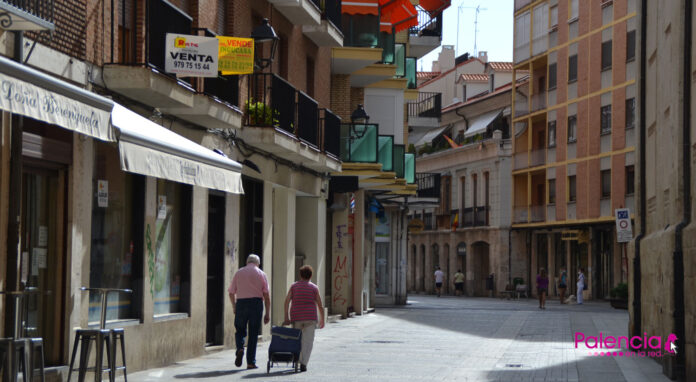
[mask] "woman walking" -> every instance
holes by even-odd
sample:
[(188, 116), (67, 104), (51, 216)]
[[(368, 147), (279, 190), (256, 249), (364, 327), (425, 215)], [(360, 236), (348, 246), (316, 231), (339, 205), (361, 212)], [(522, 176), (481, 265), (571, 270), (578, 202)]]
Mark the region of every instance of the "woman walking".
[(540, 273), (537, 277), (537, 290), (539, 301), (539, 309), (545, 309), (545, 304), (546, 296), (548, 289), (549, 280), (545, 269), (541, 267)]
[(558, 288), (560, 296), (560, 304), (565, 304), (565, 294), (567, 287), (567, 276), (566, 271), (565, 269), (561, 269), (561, 273), (559, 281), (559, 286)]
[[(292, 323), (293, 328), (302, 330), (300, 362), (300, 370), (304, 372), (307, 368), (313, 345), (315, 327), (318, 325), (320, 329), (324, 327), (324, 310), (318, 288), (315, 284), (310, 281), (313, 273), (312, 267), (308, 265), (303, 265), (299, 271), (300, 281), (293, 283), (286, 297), (284, 307), (285, 325)], [(317, 308), (319, 311), (320, 320), (317, 319)]]
[(577, 290), (577, 304), (583, 304), (583, 291), (585, 288), (585, 277), (583, 272), (584, 270), (583, 268), (579, 268), (578, 273), (578, 280), (576, 284)]

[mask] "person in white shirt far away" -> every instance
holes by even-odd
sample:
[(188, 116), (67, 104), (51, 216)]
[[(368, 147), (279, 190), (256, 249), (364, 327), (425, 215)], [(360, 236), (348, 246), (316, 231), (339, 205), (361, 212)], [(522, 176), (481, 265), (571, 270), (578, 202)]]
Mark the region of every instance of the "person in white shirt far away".
[(435, 273), (434, 271), (436, 289), (437, 297), (440, 297), (441, 293), (441, 289), (443, 284), (444, 278), (444, 272), (441, 271), (439, 266), (437, 267)]

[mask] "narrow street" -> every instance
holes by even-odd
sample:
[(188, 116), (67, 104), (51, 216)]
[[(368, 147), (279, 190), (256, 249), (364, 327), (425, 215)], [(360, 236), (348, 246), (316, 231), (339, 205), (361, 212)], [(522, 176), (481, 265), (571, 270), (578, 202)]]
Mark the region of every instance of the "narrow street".
[(626, 310), (615, 310), (604, 302), (588, 302), (584, 305), (558, 305), (558, 301), (549, 301), (546, 310), (539, 310), (534, 299), (514, 301), (483, 298), (436, 297), (417, 295), (409, 297), (409, 305), (402, 307), (378, 307), (375, 313), (332, 323), (317, 332), (314, 348), (307, 372), (295, 375), (283, 365), (271, 369), (270, 375), (266, 373), (268, 343), (259, 344), (257, 360), (260, 369), (251, 371), (235, 367), (233, 351), (219, 352), (161, 369), (153, 369), (130, 374), (127, 379), (132, 382), (187, 380), (225, 381), (250, 379), (288, 381), (557, 381), (667, 381), (658, 363), (648, 358), (590, 356), (585, 348), (574, 349), (573, 336), (577, 330), (590, 335), (626, 335), (628, 316)]

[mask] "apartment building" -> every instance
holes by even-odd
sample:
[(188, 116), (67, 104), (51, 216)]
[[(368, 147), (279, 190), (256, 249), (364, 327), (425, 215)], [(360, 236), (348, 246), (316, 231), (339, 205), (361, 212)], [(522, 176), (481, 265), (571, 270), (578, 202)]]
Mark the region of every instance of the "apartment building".
[[(542, 268), (546, 268), (551, 279), (556, 280), (562, 269), (567, 269), (570, 279), (569, 294), (584, 293), (586, 298), (607, 298), (612, 287), (627, 280), (626, 246), (617, 242), (614, 213), (617, 208), (628, 208), (632, 217), (635, 210), (634, 191), (634, 175), (636, 136), (635, 119), (637, 64), (636, 60), (637, 0), (594, 1), (564, 0), (539, 1), (517, 0), (515, 4), (513, 117), (513, 142), (514, 162), (512, 176), (513, 231), (523, 233), (513, 247), (526, 249), (529, 267), (525, 279), (532, 279)], [(575, 291), (575, 279), (579, 268), (584, 268), (588, 290)], [(517, 85), (517, 79), (529, 75), (528, 83)], [(558, 292), (552, 287), (548, 294), (552, 296)]]

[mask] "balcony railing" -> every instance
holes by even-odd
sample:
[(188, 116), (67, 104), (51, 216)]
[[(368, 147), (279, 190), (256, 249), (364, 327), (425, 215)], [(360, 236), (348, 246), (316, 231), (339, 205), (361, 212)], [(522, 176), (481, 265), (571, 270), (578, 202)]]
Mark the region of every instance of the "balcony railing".
[(215, 78), (206, 78), (203, 80), (204, 84), (203, 93), (219, 100), (220, 101), (225, 102), (231, 105), (239, 105), (239, 83), (237, 75), (228, 75), (224, 76), (219, 76)]
[(342, 30), (341, 25), (341, 15), (342, 11), (341, 0), (323, 0), (324, 5), (323, 8), (323, 13), (322, 17), (332, 23), (337, 29)]
[(513, 208), (513, 223), (527, 223), (528, 221), (528, 215), (529, 211), (527, 206), (517, 206)]
[(396, 174), (396, 178), (405, 178), (406, 174), (406, 168), (405, 153), (406, 155), (405, 145), (399, 145), (395, 144), (393, 147), (393, 169)]
[(340, 147), (340, 158), (343, 162), (364, 163), (378, 163), (378, 124), (341, 124)]
[(441, 179), (441, 175), (434, 173), (416, 173), (416, 182), (418, 186), (417, 195), (418, 197), (422, 197), (439, 198), (440, 194), (441, 184), (440, 186)]
[(468, 207), (463, 209), (460, 218), (459, 223), (459, 227), (468, 227), (487, 226), (489, 223), (489, 207), (485, 206), (480, 206), (478, 207)]
[(532, 101), (532, 112), (538, 111), (546, 108), (546, 92), (540, 92), (542, 93), (532, 95), (531, 99)]
[(165, 0), (147, 0), (147, 25), (145, 30), (147, 35), (146, 41), (145, 60), (144, 64), (152, 67), (163, 73), (165, 72), (166, 33), (191, 34), (193, 19), (189, 16)]
[[(44, 28), (52, 30), (54, 27), (54, 0), (0, 0), (0, 19), (3, 29), (13, 29), (13, 18), (11, 14), (16, 14), (22, 18), (33, 21), (40, 26), (39, 30)], [(11, 9), (10, 13), (6, 12)]]
[(405, 153), (404, 155), (405, 169), (405, 173), (404, 177), (406, 180), (407, 184), (414, 184), (416, 181), (416, 168), (415, 153)]
[(528, 158), (528, 152), (519, 152), (514, 154), (514, 169), (516, 170), (525, 168), (529, 167)]
[(544, 164), (546, 159), (546, 150), (544, 149), (537, 149), (539, 150), (534, 150), (531, 152), (530, 163), (531, 166), (538, 166)]
[(394, 158), (393, 154), (394, 138), (393, 136), (384, 136), (380, 135), (378, 138), (378, 160), (382, 165), (382, 171), (393, 171), (393, 162)]
[(434, 218), (432, 213), (425, 213), (423, 218), (425, 227), (425, 230), (432, 230), (435, 228), (434, 225)]
[(534, 205), (536, 206), (531, 206), (531, 221), (533, 222), (537, 222), (544, 221), (545, 219), (545, 209), (546, 207), (542, 205)]
[(431, 36), (442, 37), (442, 22), (441, 13), (434, 17), (432, 17), (430, 13), (418, 7), (418, 25), (409, 29), (409, 34), (412, 36)]
[(340, 147), (341, 119), (328, 109), (321, 109), (323, 116), (321, 120), (322, 124), (323, 144), (324, 142), (323, 150), (324, 152), (333, 156), (336, 158), (340, 158)]
[(320, 112), (317, 102), (302, 91), (296, 89), (289, 83), (274, 73), (257, 73), (249, 76), (248, 87), (248, 99), (246, 103), (244, 120), (246, 126), (259, 127), (270, 127), (304, 142), (318, 150), (330, 153), (338, 157), (340, 153), (340, 119), (328, 110), (323, 110), (323, 117), (320, 122)]
[(395, 77), (405, 77), (406, 71), (406, 48), (405, 44), (400, 44), (395, 44), (394, 60), (394, 64), (396, 65)]
[(376, 48), (380, 46), (380, 20), (378, 15), (352, 15), (343, 13), (341, 21), (344, 37), (344, 46), (351, 47), (369, 47)]
[(441, 115), (441, 93), (425, 92), (420, 92), (418, 96), (418, 102), (408, 103), (408, 116), (413, 117), (428, 117), (440, 119)]
[(407, 80), (407, 89), (417, 89), (417, 59), (414, 57), (406, 57), (405, 66), (405, 77)]

